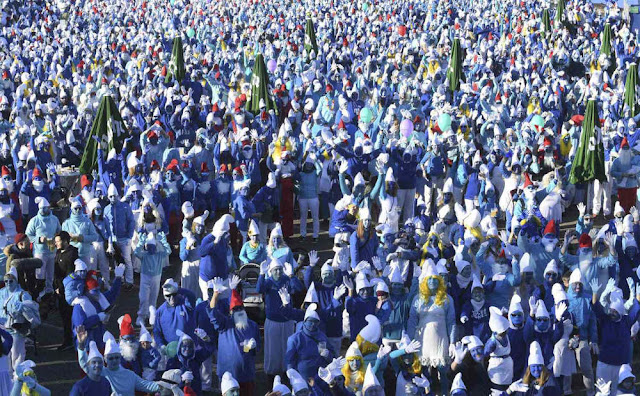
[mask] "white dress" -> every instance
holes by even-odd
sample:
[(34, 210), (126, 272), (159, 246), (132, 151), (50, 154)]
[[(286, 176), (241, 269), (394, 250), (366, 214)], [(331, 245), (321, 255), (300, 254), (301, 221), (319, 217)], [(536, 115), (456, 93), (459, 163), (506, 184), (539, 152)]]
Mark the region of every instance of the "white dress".
[(4, 355), (0, 357), (0, 395), (10, 395), (13, 386), (11, 372), (10, 364), (8, 355)]
[(434, 304), (435, 298), (432, 296), (427, 304), (421, 297), (419, 300), (417, 311), (419, 318), (415, 339), (420, 340), (422, 344), (421, 348), (420, 359), (423, 366), (441, 367), (449, 363), (449, 357), (448, 353), (449, 345), (449, 338), (446, 321), (446, 314), (447, 304), (451, 304), (449, 300), (441, 306)]
[(497, 347), (490, 355), (487, 370), (488, 375), (492, 383), (499, 385), (509, 385), (512, 383), (513, 371), (513, 361), (510, 355), (511, 352), (510, 343), (507, 336), (507, 344), (503, 346), (500, 342), (496, 340)]
[(381, 208), (378, 223), (381, 224), (387, 224), (392, 228), (393, 233), (397, 233), (398, 231), (400, 214), (399, 213), (398, 198), (387, 194), (385, 198), (380, 198), (380, 202)]
[[(570, 376), (577, 372), (576, 359), (574, 351), (569, 348), (569, 341), (571, 330), (564, 332), (562, 337), (554, 346), (553, 372), (555, 376)], [(560, 323), (558, 325), (562, 326), (564, 324)]]

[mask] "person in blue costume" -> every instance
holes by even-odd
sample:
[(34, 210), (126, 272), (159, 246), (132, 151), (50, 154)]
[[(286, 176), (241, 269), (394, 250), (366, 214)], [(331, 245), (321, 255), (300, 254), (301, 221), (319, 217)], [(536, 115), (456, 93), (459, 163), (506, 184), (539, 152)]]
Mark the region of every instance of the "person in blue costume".
[(203, 238), (199, 249), (200, 261), (199, 283), (202, 294), (203, 300), (209, 300), (207, 281), (216, 277), (227, 279), (230, 271), (235, 268), (235, 261), (231, 250), (229, 233), (230, 225), (234, 220), (232, 216), (225, 214), (215, 222), (212, 232)]
[(521, 298), (515, 293), (511, 300), (508, 313), (509, 327), (507, 334), (511, 348), (510, 355), (513, 362), (513, 378), (521, 378), (524, 374), (526, 366), (527, 352), (527, 346), (524, 340), (524, 336), (525, 314), (521, 304)]
[(94, 253), (92, 243), (98, 240), (98, 235), (93, 224), (89, 218), (85, 215), (82, 203), (77, 199), (73, 199), (71, 203), (71, 215), (62, 225), (62, 230), (68, 232), (71, 237), (71, 244), (78, 249), (78, 255), (80, 259), (87, 263), (90, 262), (91, 257)]
[(242, 265), (252, 263), (259, 264), (268, 259), (265, 245), (260, 240), (260, 230), (255, 220), (251, 219), (249, 223), (248, 233), (247, 231), (248, 239), (243, 245), (239, 255), (239, 259)]
[[(34, 257), (42, 260), (42, 266), (36, 270), (36, 278), (42, 283), (44, 283), (44, 289), (42, 295), (53, 291), (54, 265), (55, 253), (50, 247), (55, 235), (61, 230), (61, 226), (57, 217), (52, 214), (49, 202), (43, 196), (36, 199), (38, 207), (37, 215), (31, 218), (26, 228), (25, 233), (33, 243), (33, 251)], [(34, 211), (29, 213), (36, 213), (35, 209)]]
[(214, 345), (206, 332), (202, 329), (196, 328), (194, 332), (196, 337), (194, 338), (183, 332), (178, 330), (177, 333), (179, 337), (176, 356), (167, 360), (166, 365), (166, 369), (180, 369), (184, 378), (189, 371), (191, 373), (190, 386), (198, 395), (202, 392), (202, 379), (200, 373), (200, 368), (202, 364), (212, 353), (214, 349)]
[(541, 347), (537, 341), (533, 341), (530, 345), (529, 349), (528, 366), (523, 377), (511, 384), (507, 390), (507, 394), (522, 396), (558, 396), (562, 395), (562, 391), (557, 385), (551, 371), (546, 366)]
[(508, 336), (508, 330), (510, 326), (509, 320), (503, 316), (501, 309), (494, 307), (489, 308), (490, 314), (489, 325), (491, 332), (491, 336), (487, 341), (484, 348), (484, 354), (489, 357), (487, 368), (487, 373), (491, 382), (491, 387), (493, 391), (498, 392), (505, 391), (511, 383), (513, 379), (513, 369), (514, 365), (512, 357), (510, 356), (512, 343)]
[(135, 229), (135, 219), (131, 208), (128, 203), (122, 202), (115, 184), (109, 184), (107, 194), (109, 203), (104, 210), (104, 216), (109, 224), (110, 228), (111, 237), (110, 241), (112, 246), (107, 253), (113, 253), (113, 245), (117, 245), (123, 257), (126, 266), (125, 281), (125, 289), (128, 289), (133, 283), (133, 275), (132, 252), (131, 240)]
[(491, 334), (489, 326), (489, 306), (488, 302), (485, 298), (485, 290), (478, 277), (474, 275), (471, 290), (471, 299), (462, 305), (460, 317), (460, 321), (463, 325), (465, 331), (465, 335), (473, 335), (479, 338), (483, 343), (487, 341)]
[(275, 174), (270, 172), (267, 178), (266, 185), (260, 188), (252, 199), (256, 212), (260, 214), (258, 221), (261, 242), (266, 244), (268, 236), (268, 232), (275, 227), (275, 225), (280, 219), (280, 211), (279, 207), (280, 201), (280, 194), (276, 182)]
[(229, 315), (216, 307), (220, 293), (225, 287), (221, 279), (217, 278), (214, 285), (214, 292), (209, 304), (211, 309), (210, 314), (211, 321), (219, 335), (218, 342), (217, 371), (221, 384), (223, 380), (221, 373), (229, 372), (238, 382), (241, 389), (249, 394), (253, 394), (255, 386), (256, 369), (255, 365), (256, 355), (262, 344), (258, 325), (247, 316), (240, 293), (236, 289), (232, 289), (229, 307)]
[(465, 336), (460, 341), (455, 344), (454, 357), (451, 366), (450, 377), (456, 377), (460, 376), (460, 380), (469, 386), (467, 395), (486, 395), (491, 393), (491, 382), (487, 374), (485, 354), (484, 353), (484, 345), (481, 340), (474, 336)]
[(111, 385), (108, 379), (101, 374), (104, 369), (104, 359), (102, 355), (99, 351), (95, 342), (91, 341), (89, 344), (89, 353), (87, 357), (87, 368), (86, 372), (87, 376), (74, 384), (70, 392), (70, 396), (111, 396)]
[[(284, 315), (282, 309), (282, 302), (278, 292), (281, 288), (286, 287), (288, 292), (292, 294), (303, 291), (303, 286), (299, 279), (290, 277), (284, 274), (284, 265), (275, 259), (271, 259), (270, 263), (266, 261), (260, 264), (260, 273), (256, 290), (264, 296), (266, 316), (265, 327), (265, 372), (269, 375), (283, 374), (286, 370), (285, 358), (287, 350), (287, 339), (295, 333), (295, 323)], [(293, 263), (286, 263), (290, 265)]]
[(525, 343), (529, 344), (534, 341), (538, 342), (541, 347), (541, 351), (544, 358), (545, 364), (549, 364), (553, 356), (553, 351), (555, 344), (559, 341), (563, 334), (564, 330), (562, 324), (554, 324), (544, 303), (542, 300), (538, 300), (532, 295), (529, 300), (529, 313), (530, 317), (526, 321), (524, 329), (524, 337)]
[(362, 261), (372, 262), (372, 259), (376, 254), (378, 248), (379, 240), (377, 237), (373, 228), (369, 209), (365, 208), (360, 208), (358, 213), (359, 220), (357, 229), (351, 235), (349, 245), (350, 243), (351, 264), (352, 268)]
[(170, 278), (165, 281), (162, 287), (162, 291), (165, 301), (157, 310), (153, 322), (153, 334), (157, 349), (161, 348), (174, 341), (179, 341), (178, 331), (191, 335), (194, 331), (195, 327), (194, 308), (188, 304), (184, 296), (179, 293), (178, 286), (174, 280)]
[(544, 229), (542, 239), (537, 236), (532, 238), (528, 237), (524, 227), (518, 235), (517, 239), (519, 248), (523, 251), (529, 253), (534, 267), (534, 274), (537, 284), (544, 284), (544, 268), (551, 260), (555, 260), (559, 266), (560, 262), (561, 251), (558, 247), (558, 236), (557, 225), (555, 221), (551, 220), (546, 225)]
[(314, 377), (318, 370), (318, 368), (326, 365), (335, 357), (339, 351), (334, 350), (327, 337), (319, 328), (320, 322), (320, 318), (316, 310), (318, 304), (312, 303), (307, 307), (301, 329), (296, 332), (288, 338), (287, 342), (286, 359), (287, 370), (294, 369), (300, 373), (305, 378), (310, 378)]
[(355, 340), (361, 329), (365, 327), (366, 323), (365, 319), (367, 315), (375, 314), (377, 300), (373, 295), (373, 287), (369, 281), (363, 273), (359, 273), (356, 277), (355, 286), (353, 281), (349, 277), (344, 277), (343, 281), (349, 292), (349, 294), (345, 301), (345, 308), (349, 315), (349, 320), (351, 341)]
[(392, 309), (391, 313), (387, 322), (383, 324), (383, 337), (386, 339), (399, 340), (406, 326), (406, 321), (411, 309), (411, 305), (418, 291), (419, 280), (418, 279), (418, 271), (414, 272), (409, 289), (405, 288), (405, 282), (403, 281), (401, 271), (394, 267), (391, 270), (388, 276), (389, 284), (389, 292)]
[[(476, 255), (476, 263), (483, 273), (489, 280), (485, 285), (489, 305), (501, 308), (508, 308), (510, 300), (516, 287), (520, 285), (521, 281), (521, 260), (529, 261), (529, 255), (525, 256), (519, 260), (513, 256), (511, 260), (511, 266), (509, 266), (509, 261), (506, 257), (505, 249), (500, 244), (498, 239), (492, 238), (487, 241), (482, 243)], [(495, 255), (489, 251), (491, 247), (499, 249), (499, 253)]]

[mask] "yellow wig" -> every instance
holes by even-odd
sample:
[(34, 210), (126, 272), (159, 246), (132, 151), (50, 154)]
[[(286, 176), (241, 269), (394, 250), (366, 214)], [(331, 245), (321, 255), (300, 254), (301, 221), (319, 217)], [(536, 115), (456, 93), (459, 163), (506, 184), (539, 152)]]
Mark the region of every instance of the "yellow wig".
[[(346, 358), (347, 361), (342, 368), (341, 372), (345, 378), (345, 387), (355, 391), (360, 390), (362, 386), (364, 380), (365, 372), (364, 362), (362, 356), (352, 356)], [(355, 360), (360, 360), (360, 367), (355, 372), (351, 370), (349, 366), (349, 362)]]
[(447, 299), (447, 295), (446, 288), (444, 280), (441, 276), (438, 275), (434, 276), (429, 276), (423, 279), (420, 284), (419, 288), (420, 294), (424, 301), (429, 301), (431, 296), (431, 292), (428, 286), (428, 280), (434, 278), (439, 280), (439, 285), (435, 297), (435, 304), (438, 306), (443, 306)]

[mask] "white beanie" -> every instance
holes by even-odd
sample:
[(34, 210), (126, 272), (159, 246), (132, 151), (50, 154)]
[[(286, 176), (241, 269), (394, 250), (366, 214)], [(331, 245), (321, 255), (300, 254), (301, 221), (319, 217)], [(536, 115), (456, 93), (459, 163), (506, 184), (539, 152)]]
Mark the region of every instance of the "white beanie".
[(88, 268), (85, 262), (84, 261), (80, 259), (76, 259), (74, 262), (74, 267), (75, 265), (74, 271), (86, 271)]
[(317, 303), (319, 302), (314, 282), (311, 282), (310, 287), (309, 287), (305, 296), (304, 303)]
[(371, 216), (370, 212), (368, 208), (364, 207), (365, 208), (360, 208), (358, 211), (358, 216), (360, 220), (364, 220), (366, 219), (371, 220)]
[(366, 370), (362, 387), (362, 394), (364, 395), (368, 389), (376, 386), (380, 386), (379, 380), (373, 372), (372, 367), (372, 365), (368, 365)]
[(282, 395), (286, 395), (291, 393), (291, 392), (288, 387), (281, 383), (281, 379), (279, 375), (276, 375), (274, 379), (272, 392), (278, 392)]
[(396, 181), (394, 176), (393, 173), (393, 168), (389, 167), (386, 173), (385, 180), (385, 182), (394, 182)]
[(569, 279), (569, 284), (580, 283), (584, 284), (584, 280), (582, 276), (581, 272), (579, 268), (577, 268), (572, 271), (572, 272)]
[(12, 266), (11, 267), (7, 273), (6, 271), (5, 277), (6, 275), (10, 275), (13, 276), (17, 281), (18, 277), (18, 273), (16, 267)]
[(193, 224), (195, 224), (204, 225), (206, 220), (207, 219), (209, 215), (209, 211), (207, 210), (205, 210), (202, 215), (201, 215), (197, 217), (193, 220)]
[(521, 304), (521, 298), (518, 294), (514, 294), (511, 299), (509, 309), (509, 314), (511, 314), (515, 312), (519, 312), (523, 313), (524, 312)]
[(530, 351), (528, 361), (528, 366), (535, 365), (544, 365), (544, 360), (540, 344), (536, 341), (533, 341), (530, 346)]
[(309, 390), (308, 386), (306, 382), (299, 373), (299, 372), (294, 369), (288, 369), (286, 373), (290, 381), (293, 391), (294, 395), (299, 392), (306, 389)]
[(111, 183), (108, 188), (107, 192), (108, 196), (119, 196), (118, 191), (116, 187), (113, 183)]
[(637, 378), (633, 375), (632, 370), (629, 364), (624, 364), (620, 366), (618, 379), (618, 383), (622, 383), (625, 379), (630, 378), (636, 379), (634, 378)]
[(350, 359), (348, 358), (355, 357), (362, 357), (362, 354), (360, 350), (356, 341), (354, 341), (349, 347), (345, 355), (345, 358)]
[(464, 336), (461, 341), (464, 345), (466, 345), (469, 350), (479, 347), (484, 346), (483, 342), (476, 336), (474, 335), (470, 335), (468, 336)]
[(309, 318), (313, 318), (319, 321), (320, 321), (319, 315), (317, 313), (317, 307), (318, 307), (316, 303), (311, 303), (307, 308), (305, 312), (304, 320), (308, 319)]
[(141, 326), (140, 333), (139, 341), (142, 342), (152, 342), (152, 337), (148, 330), (147, 330), (145, 326)]
[(610, 300), (610, 305), (609, 307), (619, 313), (621, 316), (626, 314), (626, 310), (624, 304), (624, 303), (621, 299), (617, 298), (614, 298)]
[(467, 389), (462, 379), (462, 373), (460, 372), (455, 376), (451, 386), (451, 392), (462, 390), (466, 390)]
[(221, 382), (221, 392), (223, 396), (226, 393), (230, 390), (237, 388), (239, 388), (239, 384), (229, 371), (228, 373), (228, 371), (223, 374)]
[(554, 273), (558, 274), (559, 272), (558, 268), (556, 264), (556, 260), (555, 259), (551, 259), (548, 264), (546, 266), (543, 275), (545, 275), (550, 272), (554, 272)]
[(523, 273), (529, 272), (533, 272), (534, 269), (532, 261), (529, 253), (527, 252), (528, 253), (524, 253), (520, 260), (520, 272)]
[(453, 182), (451, 178), (447, 178), (444, 184), (443, 189), (443, 193), (453, 193)]
[(537, 318), (550, 317), (547, 309), (543, 301), (538, 299), (539, 303), (537, 304), (537, 308), (535, 313), (535, 317)]
[(363, 339), (372, 343), (377, 344), (381, 337), (382, 332), (380, 323), (377, 317), (369, 314), (365, 318), (367, 325), (360, 330), (359, 334)]
[(89, 353), (86, 361), (90, 361), (95, 358), (103, 359), (103, 355), (98, 351), (97, 345), (95, 341), (90, 341), (89, 346)]
[(364, 178), (361, 173), (358, 173), (354, 178), (354, 186), (361, 185), (361, 184), (365, 184), (365, 182)]
[(276, 187), (275, 174), (271, 172), (271, 173), (268, 174), (268, 177), (266, 185), (269, 188), (274, 188)]
[[(106, 338), (105, 344), (106, 343), (104, 355), (105, 359), (108, 355), (115, 354), (121, 354), (121, 352), (118, 344), (111, 334), (112, 333), (106, 332), (103, 338), (103, 339)], [(107, 333), (109, 336), (111, 337), (107, 337)]]
[(493, 306), (489, 308), (490, 313), (489, 326), (492, 332), (499, 334), (505, 332), (509, 327), (509, 321), (502, 314), (500, 309)]
[(35, 199), (35, 203), (37, 204), (39, 209), (42, 209), (46, 207), (50, 207), (50, 205), (46, 198), (42, 197), (36, 197)]
[(554, 299), (554, 304), (558, 304), (563, 301), (567, 301), (567, 295), (565, 291), (560, 283), (557, 283), (553, 285), (552, 290), (552, 295)]
[(248, 235), (260, 235), (260, 231), (258, 226), (256, 222), (252, 219), (251, 218), (248, 231)]
[(185, 218), (189, 218), (193, 217), (195, 212), (192, 203), (189, 201), (183, 202), (181, 210)]

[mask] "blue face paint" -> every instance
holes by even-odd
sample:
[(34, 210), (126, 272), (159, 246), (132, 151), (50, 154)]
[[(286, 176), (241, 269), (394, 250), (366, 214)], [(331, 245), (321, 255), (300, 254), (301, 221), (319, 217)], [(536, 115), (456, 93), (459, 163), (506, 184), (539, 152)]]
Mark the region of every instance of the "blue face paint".
[(439, 280), (436, 278), (429, 278), (427, 281), (427, 285), (429, 289), (429, 290), (433, 292), (437, 290), (439, 286)]
[(511, 323), (515, 326), (518, 327), (522, 326), (524, 320), (524, 316), (522, 312), (514, 312), (510, 314)]
[(541, 332), (545, 332), (548, 330), (550, 326), (550, 322), (548, 317), (545, 317), (541, 318), (536, 318), (535, 323), (537, 329)]
[(530, 366), (529, 365), (529, 369), (531, 374), (534, 378), (540, 378), (541, 375), (543, 371), (543, 368), (544, 366), (540, 364), (535, 364)]
[(319, 321), (318, 321), (314, 319), (310, 318), (306, 320), (303, 323), (304, 328), (309, 332), (316, 332), (318, 329), (319, 325)]

